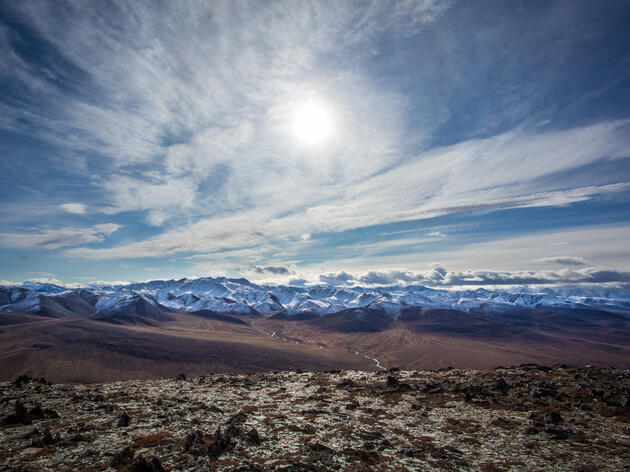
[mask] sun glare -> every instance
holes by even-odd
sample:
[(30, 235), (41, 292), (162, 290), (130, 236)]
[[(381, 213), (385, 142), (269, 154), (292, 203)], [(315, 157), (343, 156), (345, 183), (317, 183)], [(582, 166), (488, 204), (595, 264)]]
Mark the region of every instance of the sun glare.
[(310, 101), (301, 105), (296, 112), (293, 121), (293, 131), (297, 140), (304, 145), (314, 146), (326, 142), (330, 136), (333, 126), (332, 118), (329, 109), (322, 103), (315, 101)]

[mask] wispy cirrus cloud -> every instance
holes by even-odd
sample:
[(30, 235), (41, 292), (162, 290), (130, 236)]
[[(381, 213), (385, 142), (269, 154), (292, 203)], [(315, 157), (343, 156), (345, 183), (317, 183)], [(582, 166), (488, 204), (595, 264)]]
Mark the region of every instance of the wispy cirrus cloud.
[(52, 250), (72, 246), (76, 246), (88, 243), (100, 242), (104, 240), (105, 236), (109, 235), (119, 229), (120, 225), (112, 223), (100, 224), (85, 228), (69, 227), (58, 229), (47, 229), (37, 230), (26, 233), (0, 233), (0, 246), (12, 248), (22, 248), (45, 249)]
[[(294, 182), (289, 184), (291, 199), (282, 198), (283, 192), (278, 193), (275, 185), (266, 190), (268, 182), (243, 181), (241, 185), (229, 185), (227, 190), (236, 201), (256, 195), (256, 199), (245, 206), (244, 200), (231, 209), (229, 216), (218, 215), (200, 220), (186, 227), (166, 231), (154, 238), (111, 249), (74, 249), (67, 255), (90, 258), (145, 257), (193, 251), (201, 253), (214, 249), (268, 244), (272, 240), (294, 240), (306, 233), (337, 231), (404, 220), (423, 219), (456, 212), (567, 205), (599, 196), (627, 191), (630, 182), (552, 190), (564, 182), (556, 180), (546, 183), (535, 180), (605, 159), (614, 159), (623, 156), (630, 144), (627, 122), (623, 121), (539, 135), (521, 131), (482, 140), (473, 140), (423, 154), (383, 172), (360, 179), (357, 172), (336, 184), (312, 180), (307, 174), (295, 176)], [(155, 208), (159, 209), (159, 201), (171, 202), (170, 191), (155, 198)], [(138, 204), (151, 201), (154, 187), (148, 186), (146, 196), (137, 199)], [(527, 193), (528, 183), (534, 182), (541, 192)], [(143, 186), (128, 184), (134, 193), (143, 193)], [(183, 191), (175, 194), (173, 201), (188, 194)]]
[[(380, 2), (168, 2), (158, 6), (121, 0), (102, 4), (68, 0), (54, 5), (44, 1), (6, 3), (0, 25), (0, 77), (7, 91), (0, 100), (0, 129), (17, 137), (16, 154), (24, 141), (40, 145), (17, 167), (10, 158), (0, 161), (10, 194), (29, 195), (0, 214), (14, 225), (4, 233), (5, 246), (46, 248), (71, 262), (135, 258), (179, 258), (180, 269), (203, 270), (214, 267), (296, 267), (316, 258), (332, 266), (344, 252), (333, 236), (344, 231), (463, 213), (486, 213), (509, 209), (565, 207), (582, 202), (599, 202), (629, 195), (630, 122), (622, 104), (561, 121), (557, 115), (581, 101), (595, 100), (625, 77), (621, 52), (608, 57), (611, 28), (592, 29), (593, 17), (612, 22), (604, 10), (577, 5), (571, 17), (531, 6), (521, 16), (502, 6), (494, 6), (500, 28), (486, 24), (484, 7), (435, 0)], [(349, 270), (356, 264), (390, 266), (384, 258), (413, 253), (420, 245), (453, 240), (447, 232), (427, 231), (422, 238), (404, 236), (404, 230), (386, 241), (365, 239), (356, 252), (370, 261), (346, 261)], [(301, 103), (315, 99), (326, 105), (334, 123), (330, 141), (311, 149), (296, 140), (291, 122)], [(77, 247), (102, 241), (108, 232), (73, 227), (77, 214), (94, 225), (105, 219), (121, 225), (134, 221), (129, 237), (106, 246)], [(62, 220), (54, 220), (44, 202), (59, 214)], [(603, 68), (598, 57), (615, 68)], [(513, 262), (506, 249), (501, 258)]]

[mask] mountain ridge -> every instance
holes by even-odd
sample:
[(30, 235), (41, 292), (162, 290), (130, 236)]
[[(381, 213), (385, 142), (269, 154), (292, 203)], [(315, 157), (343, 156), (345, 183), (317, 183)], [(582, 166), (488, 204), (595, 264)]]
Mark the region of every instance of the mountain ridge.
[(381, 311), (395, 318), (410, 308), (452, 309), (465, 312), (482, 311), (490, 315), (522, 309), (561, 308), (578, 308), (611, 310), (630, 317), (630, 289), (605, 287), (574, 287), (568, 286), (535, 288), (524, 286), (507, 289), (483, 289), (448, 290), (416, 285), (375, 287), (317, 285), (313, 286), (279, 285), (260, 285), (247, 280), (222, 277), (205, 277), (195, 279), (159, 280), (121, 285), (90, 285), (80, 288), (70, 288), (54, 284), (25, 283), (21, 286), (0, 286), (0, 310), (36, 312), (46, 298), (57, 301), (66, 301), (71, 294), (92, 306), (101, 314), (116, 311), (116, 307), (137, 303), (141, 299), (163, 312), (179, 311), (190, 312), (207, 310), (222, 313), (265, 316), (281, 314), (288, 318), (302, 319), (306, 314), (327, 315), (353, 308), (363, 308)]

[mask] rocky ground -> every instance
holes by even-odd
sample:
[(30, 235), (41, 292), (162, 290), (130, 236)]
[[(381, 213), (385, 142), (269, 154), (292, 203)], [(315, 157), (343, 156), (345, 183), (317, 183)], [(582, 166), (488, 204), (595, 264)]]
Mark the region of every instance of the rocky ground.
[(630, 370), (588, 368), (524, 366), (489, 370), (391, 371), (374, 373), (354, 371), (310, 372), (280, 372), (246, 375), (211, 375), (203, 377), (110, 383), (50, 385), (42, 379), (18, 378), (14, 383), (0, 383), (0, 469), (11, 471), (207, 471), (421, 470), (426, 471), (619, 471), (630, 470)]

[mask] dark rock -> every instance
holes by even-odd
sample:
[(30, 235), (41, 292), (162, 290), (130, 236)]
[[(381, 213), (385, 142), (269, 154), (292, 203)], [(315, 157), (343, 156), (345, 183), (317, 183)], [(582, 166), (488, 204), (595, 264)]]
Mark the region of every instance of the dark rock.
[(256, 428), (252, 428), (251, 430), (247, 432), (246, 437), (247, 441), (251, 443), (252, 444), (258, 445), (262, 442), (261, 441), (259, 434)]
[(184, 451), (190, 451), (195, 444), (202, 444), (204, 439), (202, 431), (193, 431), (186, 436), (183, 447)]
[(244, 411), (240, 411), (240, 412), (234, 415), (228, 420), (226, 424), (229, 426), (230, 425), (241, 425), (246, 421), (247, 417), (247, 413)]
[(567, 439), (575, 433), (571, 429), (557, 425), (549, 425), (545, 430), (551, 437), (553, 439), (559, 440), (563, 440)]
[(350, 388), (356, 387), (356, 384), (350, 379), (343, 379), (343, 380), (338, 383), (337, 383), (336, 387), (340, 389), (346, 389), (346, 390)]
[(310, 425), (311, 424), (307, 424), (303, 426), (302, 425), (301, 431), (305, 434), (314, 435), (317, 431), (314, 426)]
[(43, 409), (43, 414), (44, 412), (45, 417), (54, 419), (55, 418), (60, 418), (60, 416), (58, 412), (54, 410), (50, 409)]
[(266, 469), (256, 464), (249, 463), (233, 468), (229, 469), (230, 472), (268, 472), (268, 469)]
[(326, 461), (336, 455), (336, 451), (320, 443), (307, 443), (304, 447), (304, 453), (310, 457), (315, 460), (322, 460)]
[(138, 456), (133, 463), (129, 468), (129, 472), (166, 472), (157, 458), (153, 457), (148, 462), (143, 456)]
[(24, 423), (26, 424), (30, 424), (30, 418), (27, 410), (23, 403), (19, 401), (16, 401), (14, 407), (14, 415), (18, 418), (27, 418), (29, 419), (29, 423)]
[(560, 414), (556, 412), (548, 412), (544, 415), (543, 419), (545, 423), (558, 424), (562, 423), (563, 420)]
[(360, 406), (358, 402), (354, 401), (351, 402), (346, 404), (345, 407), (346, 410), (353, 410), (359, 407)]
[(431, 394), (435, 394), (444, 393), (445, 389), (444, 385), (440, 383), (436, 382), (430, 382), (425, 385), (423, 389), (423, 393)]
[(70, 441), (73, 443), (84, 442), (88, 440), (88, 439), (79, 433), (77, 433), (70, 438)]
[(131, 462), (134, 456), (134, 449), (130, 446), (128, 446), (115, 454), (110, 463), (110, 466), (116, 468)]
[(123, 413), (123, 414), (119, 416), (119, 419), (117, 425), (119, 427), (125, 427), (129, 426), (131, 420), (130, 416), (126, 413)]
[(214, 440), (207, 446), (207, 453), (210, 460), (215, 460), (219, 457), (225, 452), (232, 447), (231, 438), (228, 436), (224, 435), (219, 427), (216, 432), (214, 436)]
[(228, 424), (225, 431), (225, 436), (231, 439), (235, 439), (238, 438), (243, 435), (243, 430), (239, 424), (235, 423), (228, 423)]
[(185, 374), (183, 373), (179, 374), (176, 378), (178, 380), (186, 380), (187, 378)]
[(529, 425), (525, 430), (525, 434), (530, 435), (535, 435), (539, 433), (539, 430), (533, 425)]
[(494, 379), (490, 386), (490, 390), (505, 393), (511, 388), (509, 384), (501, 377)]
[(197, 430), (192, 432), (188, 434), (184, 442), (183, 450), (185, 451), (197, 456), (207, 454), (207, 449), (204, 443), (204, 435), (202, 431)]
[(32, 420), (26, 408), (23, 403), (18, 400), (15, 403), (14, 410), (14, 414), (9, 416), (4, 419), (4, 424), (17, 424), (28, 425), (32, 424)]
[(44, 419), (46, 415), (40, 405), (36, 405), (35, 407), (30, 410), (28, 414), (31, 418), (32, 419)]
[(398, 387), (400, 383), (398, 379), (394, 376), (392, 375), (388, 375), (387, 378), (387, 386), (391, 388), (398, 388)]
[(533, 398), (540, 398), (545, 397), (552, 396), (557, 392), (557, 387), (555, 383), (551, 382), (541, 381), (543, 382), (539, 382), (532, 387), (530, 391), (530, 396)]
[[(33, 447), (43, 447), (52, 445), (61, 442), (61, 438), (58, 432), (54, 437), (53, 437), (49, 430), (50, 429), (46, 429), (41, 437), (36, 437), (32, 440), (31, 445)], [(38, 430), (33, 430), (36, 431)]]
[(55, 443), (59, 438), (53, 438), (53, 437), (48, 429), (46, 430), (45, 430), (44, 434), (41, 439), (41, 443), (44, 445), (51, 445)]
[(410, 385), (406, 383), (401, 383), (398, 379), (398, 378), (392, 375), (388, 375), (387, 378), (387, 387), (391, 390), (395, 390), (399, 392), (402, 392), (407, 391), (411, 389)]
[[(483, 386), (479, 384), (473, 384), (465, 383), (456, 385), (453, 389), (454, 392), (464, 392), (464, 401), (469, 402), (473, 401), (473, 399), (480, 400), (484, 400), (485, 398)], [(436, 389), (430, 393), (442, 393)], [(425, 387), (426, 392), (427, 387)]]
[(372, 450), (358, 449), (353, 449), (349, 448), (342, 451), (347, 455), (359, 460), (360, 461), (369, 464), (375, 464), (381, 461), (380, 456), (376, 451)]
[(13, 385), (19, 388), (21, 388), (24, 384), (28, 383), (32, 380), (29, 376), (25, 375), (19, 375), (13, 383)]
[(37, 437), (39, 437), (40, 433), (40, 431), (36, 428), (30, 431), (30, 432), (23, 436), (22, 435), (22, 439), (31, 439)]

